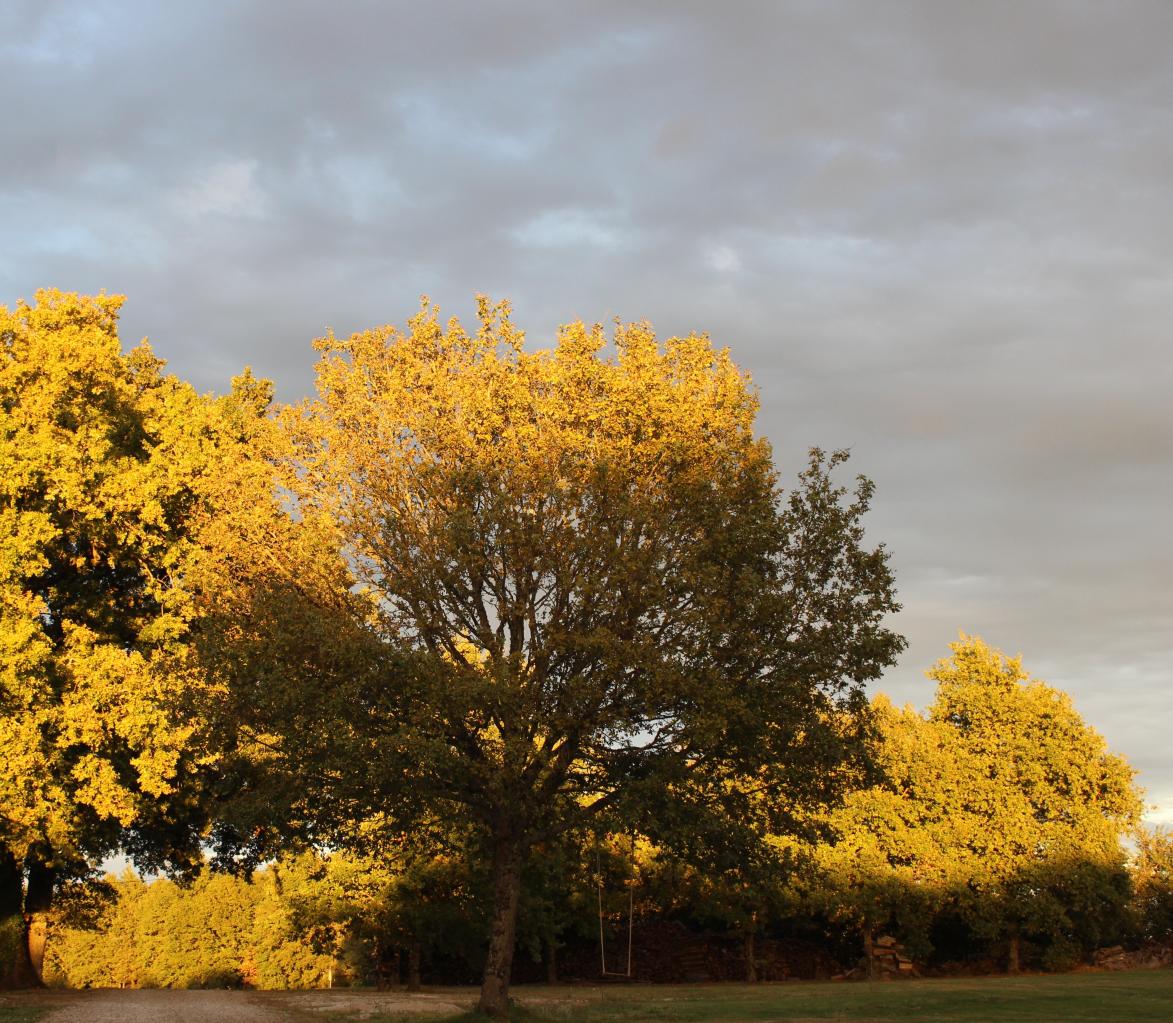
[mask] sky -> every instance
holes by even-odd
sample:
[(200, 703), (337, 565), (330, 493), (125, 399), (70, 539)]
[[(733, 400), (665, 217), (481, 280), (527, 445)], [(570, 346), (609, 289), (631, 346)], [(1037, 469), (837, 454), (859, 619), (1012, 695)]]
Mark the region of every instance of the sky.
[(128, 345), (147, 335), (175, 373), (218, 392), (246, 362), (293, 401), (312, 389), (313, 337), (406, 320), (425, 292), (447, 312), (471, 318), (475, 292), (510, 298), (533, 346), (545, 346), (563, 321), (650, 320), (662, 336), (705, 330), (753, 376), (783, 479), (793, 481), (809, 446), (852, 449), (851, 466), (878, 484), (868, 535), (889, 548), (904, 609), (894, 621), (910, 646), (877, 687), (922, 708), (933, 696), (924, 672), (964, 630), (1023, 658), (1028, 671), (1071, 693), (1080, 712), (1138, 769), (1155, 821), (1173, 822), (1173, 359), (1169, 350), (1173, 309), (1173, 5), (1166, 0), (753, 2), (430, 3), (212, 0), (200, 4), (7, 0), (0, 4), (0, 93), (7, 111), (0, 150), (0, 305), (48, 287), (127, 294), (121, 332)]

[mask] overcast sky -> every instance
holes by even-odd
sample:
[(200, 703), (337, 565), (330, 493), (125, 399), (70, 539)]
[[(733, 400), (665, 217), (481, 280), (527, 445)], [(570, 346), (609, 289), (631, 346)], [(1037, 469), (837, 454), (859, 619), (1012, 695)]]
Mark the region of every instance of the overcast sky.
[(1173, 573), (1169, 525), (1173, 498), (1173, 60), (1173, 3), (1108, 1), (656, 3), (126, 2), (7, 0), (0, 4), (0, 94), (7, 114), (0, 149), (0, 304), (48, 287), (126, 293), (123, 339), (149, 338), (178, 374), (218, 391), (245, 362), (278, 382), (281, 398), (300, 398), (312, 385), (312, 337), (405, 320), (425, 291), (447, 311), (469, 316), (475, 291), (510, 298), (534, 345), (567, 320), (650, 319), (663, 335), (702, 329), (730, 348), (761, 390), (761, 424), (790, 480), (809, 445), (852, 448), (854, 465), (879, 485), (869, 535), (891, 547), (910, 648), (879, 688), (924, 707), (932, 693), (922, 673), (963, 629), (1024, 658), (1030, 671), (1073, 694), (1079, 709), (1139, 770), (1157, 818), (1173, 822)]

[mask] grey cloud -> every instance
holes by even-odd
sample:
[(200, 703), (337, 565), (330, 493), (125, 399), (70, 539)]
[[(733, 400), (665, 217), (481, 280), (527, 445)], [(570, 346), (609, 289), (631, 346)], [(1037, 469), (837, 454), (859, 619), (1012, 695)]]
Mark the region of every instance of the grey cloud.
[(310, 387), (313, 335), (405, 318), (423, 291), (465, 316), (477, 290), (511, 297), (535, 344), (568, 319), (650, 318), (664, 334), (706, 329), (753, 373), (762, 395), (761, 425), (790, 474), (809, 444), (853, 447), (855, 466), (880, 484), (870, 530), (892, 548), (912, 646), (882, 687), (923, 705), (930, 694), (921, 674), (962, 627), (1026, 657), (1027, 667), (1072, 691), (1079, 706), (1135, 764), (1173, 817), (1173, 763), (1161, 730), (1172, 716), (1173, 593), (1166, 509), (1173, 504), (1173, 362), (1166, 353), (1173, 314), (1173, 209), (1166, 174), (1173, 157), (1173, 8), (1162, 2), (864, 2), (383, 4), (287, 2), (193, 5), (10, 2), (0, 9), (0, 90), (11, 112), (0, 151), (0, 301), (10, 302), (42, 285), (126, 291), (125, 336), (149, 335), (176, 370), (205, 388), (220, 388), (247, 361), (294, 399)]

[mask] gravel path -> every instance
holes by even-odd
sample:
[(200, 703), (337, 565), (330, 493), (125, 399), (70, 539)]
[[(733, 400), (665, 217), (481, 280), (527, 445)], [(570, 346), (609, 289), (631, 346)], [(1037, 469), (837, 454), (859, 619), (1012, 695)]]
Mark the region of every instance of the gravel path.
[(254, 1002), (247, 993), (232, 991), (140, 990), (102, 990), (83, 993), (78, 999), (46, 1016), (43, 1023), (289, 1023), (294, 1020), (305, 1020), (305, 1015), (282, 1012)]
[(368, 991), (249, 992), (222, 990), (100, 990), (52, 993), (69, 1000), (44, 1017), (43, 1023), (313, 1023), (329, 1013), (352, 1013), (360, 1018), (374, 1014), (397, 1014), (420, 1015), (425, 1022), (428, 1016), (457, 1014), (468, 1009), (474, 999), (475, 991), (412, 994)]

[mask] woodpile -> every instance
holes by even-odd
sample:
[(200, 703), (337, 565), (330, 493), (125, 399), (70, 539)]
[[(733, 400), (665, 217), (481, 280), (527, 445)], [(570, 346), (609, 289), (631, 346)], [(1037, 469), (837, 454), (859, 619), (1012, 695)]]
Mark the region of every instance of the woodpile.
[(885, 935), (874, 939), (871, 945), (870, 958), (866, 954), (856, 967), (845, 973), (837, 975), (833, 979), (838, 980), (907, 978), (921, 976), (914, 962), (906, 955), (904, 947), (893, 937)]
[(919, 976), (914, 963), (905, 953), (904, 947), (891, 936), (882, 936), (875, 939), (873, 944), (872, 957), (875, 968), (874, 972), (880, 976)]
[(1128, 950), (1119, 945), (1095, 950), (1093, 957), (1094, 965), (1104, 970), (1151, 969), (1173, 966), (1173, 947), (1152, 944), (1133, 950)]

